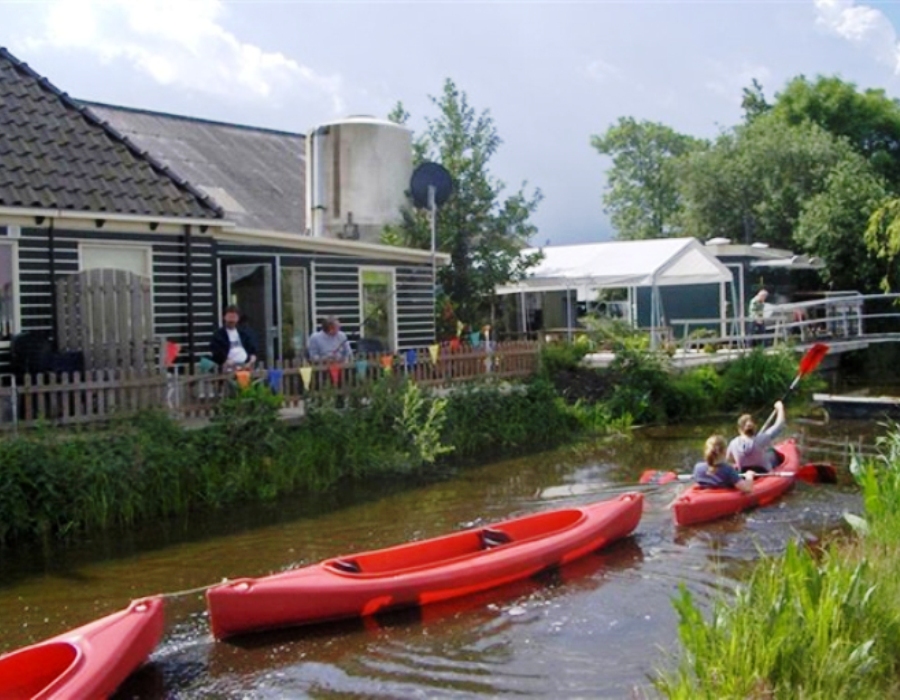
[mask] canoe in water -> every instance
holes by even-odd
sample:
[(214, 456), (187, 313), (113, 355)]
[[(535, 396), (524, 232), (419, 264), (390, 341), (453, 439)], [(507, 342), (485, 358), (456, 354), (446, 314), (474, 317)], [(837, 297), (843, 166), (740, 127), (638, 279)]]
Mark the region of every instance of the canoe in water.
[(778, 444), (775, 448), (783, 457), (782, 463), (775, 468), (770, 475), (757, 475), (754, 480), (752, 492), (745, 493), (733, 488), (702, 488), (695, 484), (690, 487), (675, 500), (672, 506), (676, 525), (693, 525), (718, 519), (750, 508), (767, 505), (778, 499), (794, 485), (795, 479), (794, 475), (800, 467), (800, 456), (795, 440), (789, 440)]
[(147, 659), (162, 637), (164, 626), (163, 601), (160, 596), (134, 601), (125, 609), (45, 641), (0, 656), (0, 697), (4, 700), (93, 700), (110, 696), (124, 680)]
[(574, 560), (630, 534), (638, 526), (644, 501), (640, 493), (627, 493), (615, 499), (583, 506), (543, 512), (418, 542), (328, 559), (313, 565), (265, 577), (237, 579), (208, 588), (206, 595), (213, 635), (219, 639), (243, 633), (375, 614), (388, 610), (421, 605), (446, 600), (509, 583)]

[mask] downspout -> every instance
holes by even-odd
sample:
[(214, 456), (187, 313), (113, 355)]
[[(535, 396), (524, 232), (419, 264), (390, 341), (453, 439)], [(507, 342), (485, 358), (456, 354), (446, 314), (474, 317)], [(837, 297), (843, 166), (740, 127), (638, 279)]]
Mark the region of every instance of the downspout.
[(56, 275), (54, 218), (50, 216), (48, 231), (48, 245), (49, 269), (51, 296), (51, 321), (52, 331), (51, 333), (53, 352), (59, 352), (58, 331), (58, 308), (56, 288)]
[(192, 263), (192, 226), (185, 223), (184, 228), (185, 262), (186, 270), (186, 282), (188, 341), (188, 353), (189, 367), (188, 371), (191, 375), (194, 373), (195, 351), (194, 316), (193, 305), (193, 286)]

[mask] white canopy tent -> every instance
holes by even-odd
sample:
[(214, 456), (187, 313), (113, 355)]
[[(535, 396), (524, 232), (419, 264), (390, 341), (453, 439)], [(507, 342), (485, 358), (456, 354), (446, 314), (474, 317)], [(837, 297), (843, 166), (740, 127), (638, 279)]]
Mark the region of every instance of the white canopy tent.
[[(565, 291), (568, 297), (574, 291), (577, 300), (590, 300), (600, 289), (627, 288), (631, 299), (634, 289), (641, 287), (651, 287), (651, 325), (655, 328), (663, 324), (659, 287), (706, 284), (718, 284), (720, 288), (720, 320), (725, 323), (725, 284), (733, 280), (732, 272), (694, 238), (669, 238), (634, 241), (615, 241), (573, 245), (549, 246), (542, 249), (543, 259), (524, 280), (495, 288), (498, 295), (521, 294), (528, 292)], [(573, 324), (570, 308), (569, 313), (569, 329)], [(534, 253), (534, 248), (524, 253)]]

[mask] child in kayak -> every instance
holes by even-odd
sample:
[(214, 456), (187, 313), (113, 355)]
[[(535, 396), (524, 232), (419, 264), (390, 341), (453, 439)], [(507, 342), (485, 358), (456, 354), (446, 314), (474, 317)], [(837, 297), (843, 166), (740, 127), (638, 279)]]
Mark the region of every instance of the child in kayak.
[(735, 488), (744, 492), (749, 492), (752, 488), (752, 473), (742, 477), (737, 470), (725, 461), (726, 449), (726, 439), (720, 435), (712, 435), (706, 441), (704, 448), (704, 462), (700, 462), (694, 467), (693, 476), (694, 481), (702, 488)]
[(733, 463), (739, 472), (752, 471), (758, 473), (770, 472), (773, 467), (774, 456), (772, 447), (774, 439), (781, 433), (785, 425), (785, 412), (783, 403), (779, 400), (774, 405), (776, 416), (775, 423), (764, 431), (757, 434), (757, 428), (753, 417), (749, 414), (742, 415), (738, 420), (738, 427), (739, 435), (733, 439), (728, 446), (727, 459)]

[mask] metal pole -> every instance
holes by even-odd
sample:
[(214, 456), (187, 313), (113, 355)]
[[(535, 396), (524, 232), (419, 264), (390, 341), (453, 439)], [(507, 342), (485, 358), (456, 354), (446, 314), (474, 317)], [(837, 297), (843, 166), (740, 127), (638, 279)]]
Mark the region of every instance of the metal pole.
[(428, 203), (430, 218), (431, 249), (432, 267), (433, 293), (436, 293), (437, 285), (436, 260), (436, 200), (435, 202), (436, 189), (434, 185), (428, 185)]
[(16, 375), (11, 375), (11, 386), (12, 390), (11, 395), (12, 399), (12, 403), (11, 407), (12, 411), (12, 420), (14, 428), (14, 432), (18, 433), (18, 392), (16, 379)]
[(527, 341), (527, 335), (528, 331), (527, 324), (526, 299), (524, 290), (520, 294), (520, 317), (522, 332), (522, 339)]

